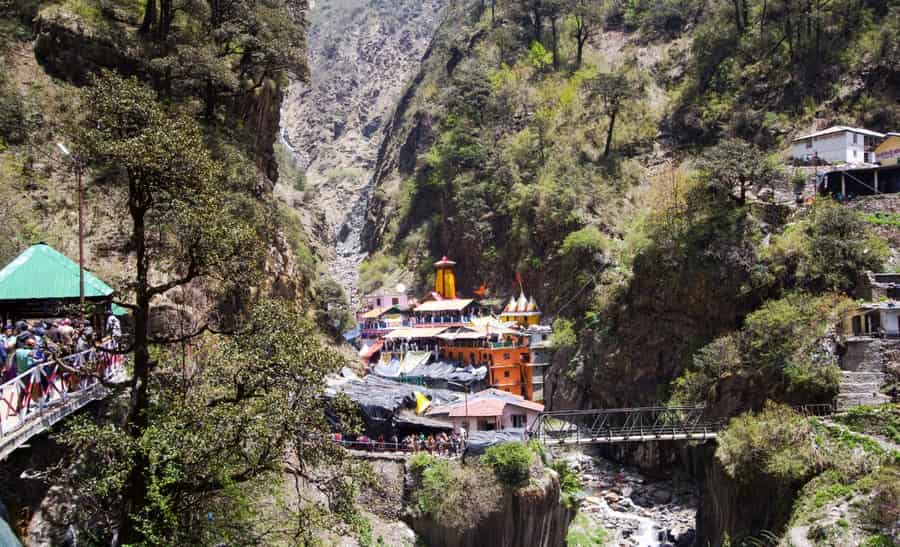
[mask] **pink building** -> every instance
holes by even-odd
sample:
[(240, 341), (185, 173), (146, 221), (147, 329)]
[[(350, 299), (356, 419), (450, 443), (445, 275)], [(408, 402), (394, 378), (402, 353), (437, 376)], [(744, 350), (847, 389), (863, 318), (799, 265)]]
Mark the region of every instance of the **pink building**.
[(470, 395), (466, 399), (450, 404), (431, 408), (425, 413), (430, 417), (450, 421), (457, 432), (464, 427), (468, 432), (498, 430), (518, 428), (529, 428), (545, 408), (542, 404), (529, 401), (518, 395), (495, 389), (489, 389)]

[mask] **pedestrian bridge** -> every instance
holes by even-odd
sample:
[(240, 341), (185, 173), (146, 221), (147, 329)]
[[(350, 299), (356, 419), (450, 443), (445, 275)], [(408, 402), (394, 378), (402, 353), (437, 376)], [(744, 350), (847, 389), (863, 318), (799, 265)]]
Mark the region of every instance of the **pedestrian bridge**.
[[(728, 421), (704, 417), (705, 406), (691, 406), (675, 407), (655, 406), (631, 408), (551, 411), (541, 413), (528, 430), (529, 437), (549, 446), (596, 444), (606, 444), (632, 442), (695, 440), (701, 441), (716, 438)], [(834, 407), (830, 405), (805, 405), (795, 408), (802, 413), (810, 415), (825, 415), (833, 413)]]
[(0, 385), (0, 461), (4, 459), (34, 436), (44, 432), (56, 423), (92, 402), (106, 397), (111, 392), (103, 383), (122, 382), (125, 378), (124, 357), (110, 352), (108, 347), (102, 347), (60, 358), (46, 361)]

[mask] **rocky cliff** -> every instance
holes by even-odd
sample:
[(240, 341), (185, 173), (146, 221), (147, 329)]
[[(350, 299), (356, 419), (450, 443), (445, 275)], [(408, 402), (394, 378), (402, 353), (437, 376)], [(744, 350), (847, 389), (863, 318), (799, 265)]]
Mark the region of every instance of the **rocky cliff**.
[(299, 211), (304, 225), (314, 236), (319, 249), (328, 259), (332, 274), (352, 296), (356, 283), (356, 270), (363, 257), (359, 244), (373, 171), (390, 117), (411, 76), (415, 74), (440, 20), (447, 0), (394, 0), (383, 2), (323, 0), (312, 5), (309, 36), (310, 82), (296, 82), (290, 89), (282, 110), (282, 139), (293, 154), (297, 167), (305, 173), (305, 182), (283, 181), (276, 191)]
[(561, 501), (561, 491), (558, 476), (553, 471), (545, 471), (543, 475), (536, 479), (527, 487), (505, 492), (498, 510), (486, 515), (472, 515), (472, 526), (465, 528), (453, 528), (427, 517), (411, 518), (409, 522), (414, 531), (425, 540), (426, 544), (435, 547), (479, 547), (487, 545), (495, 547), (552, 547), (564, 545), (569, 524), (574, 517), (575, 511), (565, 506)]

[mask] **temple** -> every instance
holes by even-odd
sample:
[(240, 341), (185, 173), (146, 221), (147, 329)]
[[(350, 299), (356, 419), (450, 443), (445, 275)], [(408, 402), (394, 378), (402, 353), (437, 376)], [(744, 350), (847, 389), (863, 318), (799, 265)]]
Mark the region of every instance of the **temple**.
[(417, 300), (403, 294), (366, 298), (367, 306), (357, 316), (364, 345), (359, 351), (369, 373), (403, 382), (431, 387), (475, 392), (491, 388), (519, 396), (530, 401), (542, 401), (545, 370), (549, 367), (549, 327), (541, 324), (542, 313), (533, 297), (527, 298), (521, 286), (518, 297), (512, 295), (497, 317), (489, 303), (476, 297), (468, 298), (457, 293), (455, 262), (445, 256), (434, 263), (435, 277), (433, 290)]

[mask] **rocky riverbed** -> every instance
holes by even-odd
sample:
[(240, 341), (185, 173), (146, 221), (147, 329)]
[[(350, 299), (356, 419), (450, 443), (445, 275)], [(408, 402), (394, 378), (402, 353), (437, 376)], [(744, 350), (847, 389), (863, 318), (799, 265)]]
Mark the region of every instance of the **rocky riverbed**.
[(584, 492), (579, 511), (586, 519), (580, 519), (583, 527), (601, 527), (607, 531), (606, 544), (626, 547), (657, 547), (664, 546), (687, 547), (693, 543), (695, 533), (694, 529), (698, 502), (694, 485), (686, 479), (675, 478), (662, 480), (646, 477), (635, 469), (578, 452), (557, 455), (568, 461), (582, 479)]

